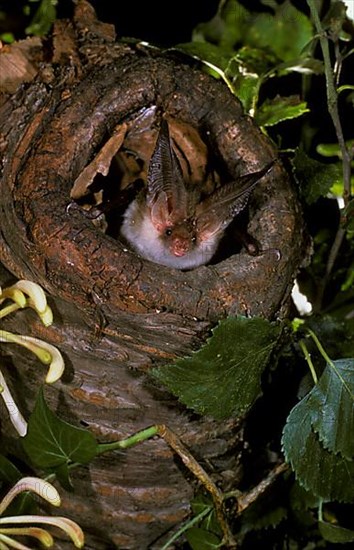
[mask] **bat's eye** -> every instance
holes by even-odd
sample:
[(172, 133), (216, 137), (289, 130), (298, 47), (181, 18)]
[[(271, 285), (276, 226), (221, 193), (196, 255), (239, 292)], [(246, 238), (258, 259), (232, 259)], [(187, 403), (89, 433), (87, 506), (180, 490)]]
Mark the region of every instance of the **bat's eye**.
[(171, 236), (172, 234), (172, 230), (171, 228), (167, 228), (165, 231), (165, 235), (167, 236)]
[(194, 236), (191, 238), (191, 242), (194, 243), (195, 243), (197, 239), (196, 240), (196, 236)]

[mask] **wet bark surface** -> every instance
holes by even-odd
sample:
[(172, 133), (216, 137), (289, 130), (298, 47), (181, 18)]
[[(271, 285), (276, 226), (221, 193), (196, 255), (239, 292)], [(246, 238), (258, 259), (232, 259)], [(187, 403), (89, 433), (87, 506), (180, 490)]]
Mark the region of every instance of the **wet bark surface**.
[[(303, 258), (303, 227), (300, 209), (288, 175), (279, 160), (257, 186), (250, 201), (247, 230), (260, 244), (260, 254), (251, 257), (243, 248), (232, 255), (229, 241), (220, 260), (186, 273), (144, 261), (117, 239), (99, 230), (85, 210), (72, 201), (72, 188), (92, 162), (93, 176), (101, 170), (95, 159), (118, 129), (134, 129), (143, 113), (156, 109), (178, 124), (197, 132), (221, 172), (234, 179), (243, 174), (259, 170), (277, 156), (274, 147), (249, 118), (224, 83), (207, 75), (197, 63), (171, 51), (165, 52), (146, 46), (116, 42), (111, 26), (98, 22), (89, 5), (80, 1), (73, 21), (59, 21), (53, 30), (50, 53), (37, 39), (7, 53), (7, 67), (20, 55), (25, 69), (16, 77), (6, 68), (8, 78), (1, 81), (0, 112), (1, 177), (0, 182), (0, 255), (3, 266), (1, 284), (15, 277), (32, 279), (47, 289), (55, 315), (55, 326), (43, 329), (32, 312), (21, 312), (6, 323), (6, 328), (37, 336), (54, 343), (66, 354), (67, 375), (63, 382), (47, 391), (49, 401), (65, 419), (88, 425), (100, 440), (110, 441), (155, 423), (170, 425), (201, 461), (216, 459), (218, 471), (232, 468), (238, 473), (238, 454), (243, 442), (238, 419), (222, 423), (189, 414), (171, 396), (150, 382), (147, 372), (151, 366), (168, 362), (199, 347), (216, 321), (231, 314), (258, 315), (271, 319), (285, 314), (293, 279)], [(188, 515), (194, 483), (162, 440), (147, 442), (123, 454), (100, 457), (88, 468), (80, 468), (74, 478), (75, 492), (64, 497), (62, 512), (77, 520), (87, 533), (87, 548), (146, 548)], [(14, 350), (6, 359), (18, 395), (30, 411), (43, 374), (29, 355)], [(152, 141), (154, 120), (145, 135)], [(105, 169), (110, 169), (108, 156)]]

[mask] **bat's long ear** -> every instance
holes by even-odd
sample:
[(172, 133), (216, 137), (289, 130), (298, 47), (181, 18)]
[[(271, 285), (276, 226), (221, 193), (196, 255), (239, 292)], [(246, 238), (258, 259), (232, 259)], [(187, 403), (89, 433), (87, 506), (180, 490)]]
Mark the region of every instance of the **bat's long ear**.
[(167, 195), (162, 190), (156, 197), (150, 208), (151, 208), (151, 220), (154, 226), (158, 232), (163, 233), (167, 227), (169, 227), (171, 224)]
[(262, 170), (241, 176), (237, 181), (231, 182), (219, 188), (198, 205), (196, 214), (198, 231), (205, 239), (225, 229), (230, 223), (246, 206), (253, 190), (259, 181), (271, 168), (276, 160), (274, 160), (266, 166)]
[(153, 154), (150, 160), (147, 179), (147, 204), (156, 214), (154, 217), (162, 222), (162, 218), (167, 219), (171, 221), (186, 218), (188, 209), (188, 198), (179, 161), (173, 149), (170, 138), (168, 124), (166, 120), (162, 118), (160, 129)]

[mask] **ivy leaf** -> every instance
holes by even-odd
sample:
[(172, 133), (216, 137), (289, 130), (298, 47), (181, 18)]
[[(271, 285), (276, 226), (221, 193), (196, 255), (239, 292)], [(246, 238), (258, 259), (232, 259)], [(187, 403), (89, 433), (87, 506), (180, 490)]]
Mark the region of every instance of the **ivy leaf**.
[(319, 521), (318, 524), (319, 530), (323, 538), (327, 541), (334, 543), (345, 543), (354, 542), (354, 531), (337, 525), (322, 521)]
[(339, 165), (335, 164), (325, 164), (311, 158), (301, 149), (297, 149), (293, 162), (296, 176), (300, 184), (300, 190), (303, 197), (309, 205), (317, 201), (320, 197), (325, 196), (330, 190), (332, 186), (340, 181), (341, 177), (341, 173)]
[(69, 492), (72, 492), (74, 489), (70, 476), (70, 472), (67, 461), (66, 463), (62, 464), (54, 469), (54, 471), (56, 478), (64, 489)]
[(312, 423), (315, 417), (311, 404), (311, 392), (295, 406), (290, 413), (283, 431), (282, 443), (286, 461), (291, 464), (299, 483), (307, 490), (326, 501), (338, 500), (342, 502), (350, 502), (354, 500), (354, 460), (348, 460), (340, 454), (336, 454), (324, 448), (317, 435), (312, 428)]
[(26, 452), (34, 464), (38, 467), (45, 469), (58, 467), (70, 462), (87, 463), (95, 457), (98, 445), (93, 435), (87, 430), (73, 426), (57, 417), (49, 408), (46, 403), (44, 398), (43, 389), (41, 388), (33, 411), (29, 419), (27, 435), (22, 440), (23, 446)]
[(186, 537), (189, 544), (193, 550), (201, 550), (216, 549), (221, 547), (221, 539), (216, 535), (201, 528), (193, 527), (186, 532)]
[(312, 427), (319, 437), (324, 446), (333, 453), (339, 453), (349, 460), (354, 459), (354, 359), (350, 358), (333, 361), (333, 366), (328, 363), (318, 383), (311, 391), (311, 395), (309, 399), (309, 405), (312, 410)]
[[(6, 516), (36, 513), (37, 509), (37, 504), (31, 492), (26, 492), (18, 495), (10, 504), (6, 509)], [(0, 455), (0, 480), (8, 484), (13, 485), (23, 477), (23, 474), (9, 459), (2, 455)]]
[(272, 99), (267, 99), (261, 104), (256, 113), (255, 118), (258, 125), (263, 126), (273, 126), (283, 121), (301, 116), (307, 112), (309, 112), (306, 102), (300, 100), (298, 96), (292, 95), (294, 96), (283, 97), (277, 96)]
[(210, 415), (217, 419), (222, 419), (243, 414), (248, 410), (261, 392), (260, 381), (261, 375), (267, 364), (271, 353), (277, 342), (281, 329), (280, 325), (272, 323), (260, 318), (230, 317), (222, 322), (212, 331), (213, 335), (202, 348), (191, 356), (177, 361), (173, 364), (164, 366), (153, 370), (152, 375), (168, 387), (171, 392), (179, 398), (182, 403), (201, 414)]
[(0, 455), (0, 480), (4, 481), (8, 483), (16, 483), (22, 476), (21, 472), (17, 468), (12, 462), (3, 455)]

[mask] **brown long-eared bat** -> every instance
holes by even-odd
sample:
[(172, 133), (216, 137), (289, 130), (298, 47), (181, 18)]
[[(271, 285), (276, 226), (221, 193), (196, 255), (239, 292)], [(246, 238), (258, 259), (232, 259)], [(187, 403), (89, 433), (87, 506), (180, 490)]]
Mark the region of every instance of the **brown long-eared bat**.
[(231, 222), (246, 206), (251, 193), (258, 182), (272, 167), (274, 160), (259, 171), (241, 176), (237, 180), (218, 187), (213, 193), (202, 200), (197, 189), (186, 187), (179, 161), (171, 143), (167, 121), (163, 118), (157, 140), (148, 168), (147, 185), (129, 205), (124, 215), (121, 233), (131, 247), (143, 257), (158, 264), (179, 269), (192, 269), (208, 263), (214, 255), (226, 228)]

